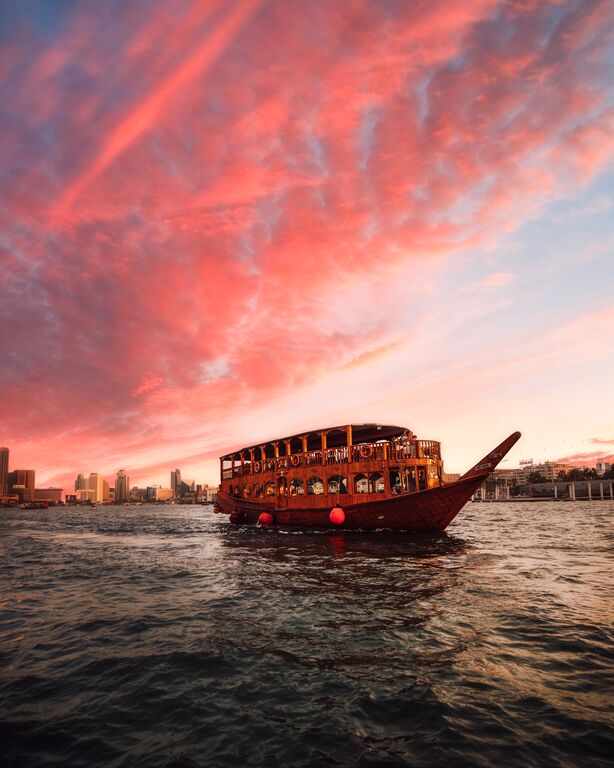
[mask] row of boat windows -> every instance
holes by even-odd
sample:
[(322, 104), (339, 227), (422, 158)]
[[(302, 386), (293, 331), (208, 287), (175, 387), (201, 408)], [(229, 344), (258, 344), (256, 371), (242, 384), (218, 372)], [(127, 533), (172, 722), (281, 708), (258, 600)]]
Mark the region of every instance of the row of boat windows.
[[(288, 494), (292, 496), (301, 495), (322, 495), (326, 493), (330, 495), (343, 495), (349, 493), (349, 487), (348, 478), (342, 475), (333, 475), (326, 479), (315, 476), (311, 477), (304, 483), (300, 478), (294, 478), (289, 481), (285, 478), (279, 478), (277, 483), (271, 481), (263, 483), (230, 486), (229, 493), (246, 498), (262, 498)], [(380, 473), (371, 473), (367, 474), (356, 474), (353, 479), (353, 494), (384, 494), (386, 490), (384, 476)], [(394, 492), (395, 485), (391, 484)]]
[[(335, 496), (349, 494), (350, 484), (344, 475), (332, 475), (328, 478), (310, 477), (305, 484), (300, 478), (288, 479), (284, 477), (278, 478), (277, 482), (257, 483), (250, 485), (231, 485), (229, 491), (232, 495), (259, 499), (276, 495), (305, 496), (303, 495), (319, 496), (325, 493)], [(422, 490), (427, 487), (427, 473), (425, 468), (421, 467), (417, 471), (411, 470), (402, 473), (397, 470), (390, 470), (390, 489), (392, 493), (408, 493), (413, 491)], [(386, 493), (386, 484), (383, 475), (379, 472), (373, 472), (367, 475), (363, 474), (354, 475), (352, 492), (356, 494), (365, 493)], [(436, 478), (437, 474), (435, 469), (432, 479)]]

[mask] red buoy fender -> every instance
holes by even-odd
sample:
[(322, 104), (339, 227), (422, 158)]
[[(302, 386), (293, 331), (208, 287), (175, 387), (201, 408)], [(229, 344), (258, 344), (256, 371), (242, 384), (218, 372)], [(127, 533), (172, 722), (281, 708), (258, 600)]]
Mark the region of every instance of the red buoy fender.
[(336, 525), (341, 525), (345, 520), (346, 516), (344, 510), (338, 505), (336, 505), (329, 514), (329, 518), (330, 522)]
[(272, 525), (274, 521), (273, 515), (267, 512), (262, 512), (259, 516), (257, 523), (260, 526), (264, 527), (268, 527)]

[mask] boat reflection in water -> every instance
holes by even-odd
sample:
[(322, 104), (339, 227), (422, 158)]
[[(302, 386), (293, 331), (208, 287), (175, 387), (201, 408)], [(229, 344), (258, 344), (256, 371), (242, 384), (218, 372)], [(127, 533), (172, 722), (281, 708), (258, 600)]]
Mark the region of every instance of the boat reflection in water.
[(337, 528), (349, 530), (368, 530), (387, 529), (412, 532), (442, 532), (521, 436), (519, 432), (513, 433), (455, 482), (444, 483), (440, 443), (432, 440), (420, 440), (408, 429), (398, 426), (371, 424), (352, 424), (293, 436), (245, 448), (220, 458), (221, 483), (217, 496), (217, 511), (229, 515), (232, 523), (297, 528)]
[[(243, 621), (252, 643), (271, 660), (277, 658), (298, 668), (337, 670), (352, 676), (376, 675), (392, 666), (410, 676), (419, 675), (422, 665), (449, 664), (454, 655), (466, 648), (465, 639), (450, 637), (442, 644), (433, 644), (432, 639), (441, 612), (458, 603), (458, 598), (471, 578), (466, 566), (475, 549), (461, 538), (444, 534), (420, 534), (413, 537), (400, 537), (393, 532), (347, 532), (289, 531), (283, 528), (261, 531), (255, 528), (226, 525), (220, 541), (220, 553), (226, 563), (224, 584), (235, 593), (238, 605), (250, 605), (249, 611), (245, 611)], [(438, 658), (445, 648), (446, 660)], [(391, 652), (396, 662), (391, 664)]]

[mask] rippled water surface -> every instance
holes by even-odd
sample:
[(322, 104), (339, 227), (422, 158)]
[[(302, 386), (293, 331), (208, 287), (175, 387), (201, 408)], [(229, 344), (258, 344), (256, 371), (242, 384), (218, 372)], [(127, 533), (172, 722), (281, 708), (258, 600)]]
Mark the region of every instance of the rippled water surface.
[(0, 763), (4, 766), (76, 765), (103, 766), (371, 766), (389, 765), (434, 766), (607, 766), (614, 754), (612, 722), (612, 586), (613, 502), (545, 503), (469, 504), (444, 535), (417, 539), (388, 534), (286, 532), (232, 527), (208, 507), (151, 507), (0, 511)]

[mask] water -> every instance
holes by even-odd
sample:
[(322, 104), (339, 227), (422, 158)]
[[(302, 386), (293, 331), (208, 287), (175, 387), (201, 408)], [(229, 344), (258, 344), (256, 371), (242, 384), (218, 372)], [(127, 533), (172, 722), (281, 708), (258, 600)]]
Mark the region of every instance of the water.
[(614, 752), (612, 709), (612, 502), (469, 504), (444, 535), (412, 539), (387, 534), (297, 533), (232, 527), (206, 507), (154, 507), (0, 511), (0, 762), (4, 766), (441, 766), (607, 766)]

